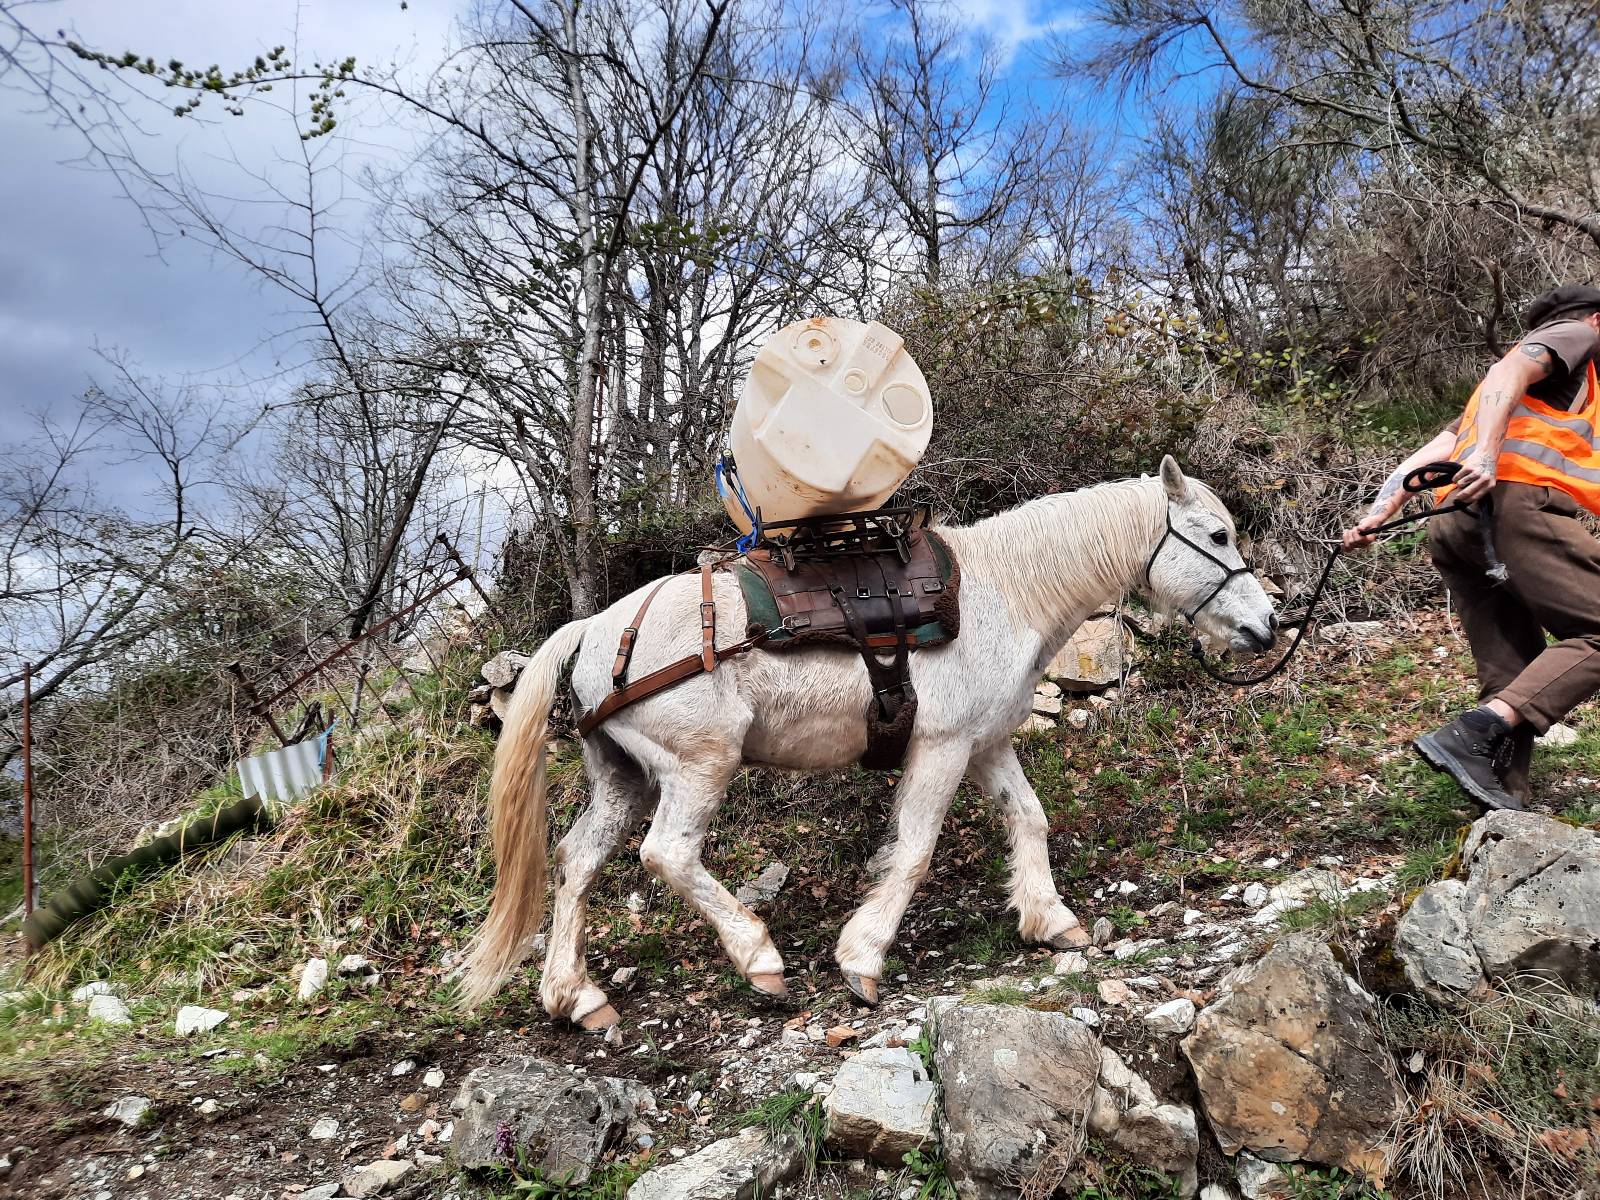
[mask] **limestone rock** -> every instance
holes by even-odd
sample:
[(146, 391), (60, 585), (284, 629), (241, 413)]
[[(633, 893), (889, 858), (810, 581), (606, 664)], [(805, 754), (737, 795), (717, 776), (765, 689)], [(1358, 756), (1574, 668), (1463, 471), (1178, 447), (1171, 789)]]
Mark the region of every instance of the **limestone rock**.
[(528, 1165), (541, 1170), (547, 1179), (570, 1176), (569, 1183), (582, 1183), (608, 1150), (620, 1143), (640, 1114), (654, 1110), (654, 1097), (638, 1082), (604, 1076), (577, 1076), (565, 1067), (530, 1057), (478, 1067), (465, 1078), (454, 1107), (460, 1111), (452, 1141), (462, 1168), (475, 1169), (506, 1164), (506, 1142), (529, 1156)]
[(1048, 733), (1054, 731), (1057, 727), (1054, 721), (1037, 713), (1030, 713), (1019, 727), (1019, 732), (1028, 733)]
[(1083, 693), (1098, 691), (1119, 681), (1133, 659), (1132, 636), (1117, 617), (1099, 617), (1085, 620), (1046, 668), (1045, 677), (1070, 692)]
[(401, 670), (409, 674), (420, 675), (432, 674), (438, 669), (450, 647), (450, 640), (448, 636), (440, 634), (418, 639), (410, 653), (401, 661)]
[(91, 999), (97, 996), (112, 994), (113, 989), (107, 981), (96, 980), (85, 984), (73, 990), (70, 997), (72, 1002), (80, 1005), (88, 1003)]
[(942, 1123), (946, 1164), (959, 1196), (975, 1198), (1015, 1194), (1013, 1181), (1033, 1170), (1048, 1148), (1077, 1146), (1099, 1079), (1101, 1059), (1097, 1037), (1085, 1024), (1064, 1014), (1010, 1006), (957, 1004), (944, 1009), (939, 1016), (935, 1065), (943, 1088)]
[(1380, 621), (1351, 621), (1330, 623), (1319, 627), (1318, 634), (1320, 640), (1333, 644), (1356, 645), (1365, 645), (1382, 636), (1385, 625)]
[(1222, 982), (1218, 999), (1199, 1015), (1195, 1031), (1181, 1045), (1195, 1073), (1205, 1111), (1225, 1153), (1246, 1149), (1270, 1161), (1308, 1160), (1384, 1177), (1390, 1162), (1389, 1131), (1404, 1109), (1396, 1069), (1374, 1031), (1375, 1005), (1371, 997), (1346, 975), (1325, 945), (1307, 934), (1283, 938), (1259, 961), (1236, 970)]
[(1115, 1052), (1102, 1046), (1100, 1074), (1089, 1114), (1089, 1128), (1138, 1163), (1149, 1164), (1177, 1178), (1185, 1195), (1193, 1195), (1198, 1186), (1197, 1161), (1199, 1150), (1198, 1128), (1194, 1112), (1187, 1106), (1161, 1103), (1146, 1080), (1131, 1069)]
[(1050, 717), (1059, 717), (1062, 711), (1062, 701), (1058, 687), (1056, 695), (1046, 695), (1036, 691), (1032, 703), (1032, 709), (1035, 714)]
[(1448, 1003), (1479, 994), (1487, 989), (1482, 966), (1473, 946), (1467, 910), (1471, 895), (1466, 883), (1452, 879), (1434, 883), (1420, 892), (1397, 926), (1392, 951), (1400, 961), (1411, 985), (1430, 997)]
[(1299, 1184), (1298, 1175), (1304, 1169), (1266, 1161), (1242, 1151), (1235, 1160), (1235, 1174), (1243, 1200), (1296, 1200), (1305, 1193)]
[(143, 1095), (125, 1095), (114, 1102), (103, 1111), (102, 1115), (115, 1120), (130, 1129), (140, 1125), (151, 1108), (151, 1101)]
[(1323, 868), (1305, 868), (1267, 890), (1267, 901), (1251, 918), (1253, 924), (1262, 925), (1273, 923), (1286, 912), (1302, 908), (1313, 901), (1321, 900), (1337, 904), (1346, 893), (1338, 874)]
[(740, 903), (752, 908), (771, 903), (775, 900), (789, 877), (790, 869), (782, 862), (769, 863), (755, 878), (738, 887), (736, 898)]
[(1192, 1000), (1184, 997), (1178, 997), (1147, 1012), (1143, 1018), (1146, 1027), (1156, 1034), (1165, 1035), (1185, 1034), (1193, 1028), (1196, 1017), (1196, 1007)]
[(175, 1033), (179, 1036), (187, 1036), (211, 1031), (228, 1018), (228, 1012), (200, 1006), (186, 1005), (180, 1008), (175, 1020)]
[(1394, 949), (1414, 987), (1439, 1002), (1450, 1003), (1481, 993), (1491, 981), (1520, 975), (1546, 978), (1581, 996), (1600, 996), (1600, 835), (1534, 813), (1495, 811), (1475, 821), (1461, 849), (1462, 878), (1432, 884), (1419, 895), (1397, 926)]
[(870, 1158), (892, 1166), (900, 1167), (904, 1154), (932, 1141), (937, 1090), (920, 1058), (905, 1048), (866, 1049), (845, 1062), (834, 1078), (824, 1106), (828, 1119), (828, 1140), (852, 1156)]
[(365, 975), (372, 967), (371, 962), (364, 956), (357, 954), (348, 954), (341, 958), (336, 968), (337, 974), (341, 976), (358, 976)]
[(1133, 1005), (1136, 1001), (1135, 995), (1130, 987), (1120, 979), (1106, 978), (1097, 982), (1097, 992), (1102, 1003), (1117, 1007), (1125, 1007)]
[(500, 689), (509, 688), (513, 685), (529, 661), (529, 656), (515, 651), (505, 650), (498, 653), (484, 663), (480, 669), (480, 676), (493, 688)]
[(119, 997), (108, 993), (92, 995), (89, 1000), (87, 1014), (90, 1021), (116, 1025), (127, 1025), (132, 1023), (132, 1017), (127, 1007)]
[(496, 688), (490, 693), (489, 704), (490, 710), (495, 718), (503, 723), (507, 720), (513, 693), (511, 688)]
[(314, 1122), (309, 1130), (309, 1137), (313, 1140), (324, 1141), (337, 1137), (340, 1126), (338, 1120), (332, 1117), (321, 1117)]
[(752, 1127), (731, 1138), (723, 1139), (682, 1160), (657, 1167), (645, 1173), (628, 1189), (627, 1200), (751, 1200), (771, 1196), (780, 1184), (798, 1174), (804, 1166), (804, 1152), (798, 1140), (790, 1135), (771, 1140), (763, 1129)]
[(307, 961), (301, 969), (298, 985), (298, 997), (303, 1002), (311, 1000), (326, 986), (329, 974), (327, 960), (316, 956)]
[(409, 1160), (383, 1160), (379, 1159), (358, 1169), (342, 1181), (343, 1192), (348, 1196), (360, 1200), (377, 1195), (399, 1181), (415, 1167)]
[(1536, 739), (1541, 746), (1552, 748), (1564, 748), (1575, 744), (1579, 739), (1579, 732), (1570, 725), (1558, 722), (1550, 726), (1546, 732)]

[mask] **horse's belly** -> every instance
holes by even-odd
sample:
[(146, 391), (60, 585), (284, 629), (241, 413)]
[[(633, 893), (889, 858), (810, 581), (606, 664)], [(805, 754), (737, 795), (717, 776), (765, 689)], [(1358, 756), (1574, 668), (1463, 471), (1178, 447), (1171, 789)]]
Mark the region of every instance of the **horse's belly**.
[(866, 747), (866, 711), (871, 697), (865, 669), (856, 655), (827, 647), (783, 654), (754, 654), (747, 683), (754, 718), (746, 733), (742, 749), (746, 761), (797, 769), (819, 769), (844, 766), (859, 760)]
[(859, 760), (866, 748), (866, 727), (864, 713), (857, 711), (853, 722), (843, 714), (792, 714), (787, 721), (780, 723), (754, 722), (747, 732), (743, 746), (745, 761), (795, 769), (824, 769), (844, 766)]

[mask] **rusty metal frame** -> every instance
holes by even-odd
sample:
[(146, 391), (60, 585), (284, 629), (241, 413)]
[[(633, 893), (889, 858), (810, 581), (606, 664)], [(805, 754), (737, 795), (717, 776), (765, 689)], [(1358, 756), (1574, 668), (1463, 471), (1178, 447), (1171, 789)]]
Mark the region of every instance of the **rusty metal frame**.
[[(420, 585), (425, 578), (447, 564), (455, 569), (425, 585), (408, 604), (300, 668), (294, 676), (265, 695), (241, 662), (230, 663), (228, 669), (238, 683), (250, 713), (266, 723), (281, 745), (288, 746), (310, 731), (286, 732), (276, 713), (286, 699), (304, 707), (300, 688), (361, 648), (370, 648), (393, 670), (415, 698), (417, 692), (406, 671), (396, 661), (382, 634), (414, 614), (429, 614), (428, 604), (465, 581), (484, 603), (484, 611), (492, 620), (500, 621), (492, 601), (478, 581), (476, 575), (445, 534), (439, 532), (416, 572), (403, 582)], [(331, 689), (352, 730), (361, 726), (362, 697), (370, 668), (370, 661), (360, 669), (350, 701), (338, 686)], [(396, 717), (382, 696), (373, 690), (373, 700), (391, 721)], [(417, 645), (436, 672), (439, 666), (423, 637)], [(325, 627), (329, 632), (351, 618), (358, 610), (353, 608)], [(442, 549), (444, 563), (430, 563), (434, 547)], [(312, 656), (309, 648), (301, 661)]]

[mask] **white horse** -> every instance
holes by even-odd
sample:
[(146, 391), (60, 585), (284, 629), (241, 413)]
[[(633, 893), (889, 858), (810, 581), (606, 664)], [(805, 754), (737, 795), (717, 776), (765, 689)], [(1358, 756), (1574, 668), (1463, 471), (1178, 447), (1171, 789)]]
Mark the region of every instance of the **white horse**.
[[(876, 1003), (883, 964), (909, 901), (927, 871), (950, 799), (967, 773), (1003, 813), (1011, 850), (1010, 898), (1023, 939), (1060, 948), (1086, 945), (1087, 935), (1055, 889), (1048, 861), (1046, 816), (1012, 748), (1012, 735), (1028, 715), (1042, 671), (1088, 614), (1136, 589), (1238, 651), (1270, 648), (1278, 623), (1270, 601), (1239, 555), (1231, 516), (1208, 487), (1188, 480), (1169, 455), (1158, 474), (1043, 498), (970, 526), (938, 528), (960, 565), (960, 635), (955, 641), (911, 655), (910, 668), (919, 706), (894, 806), (895, 836), (873, 859), (876, 881), (841, 933), (834, 956), (850, 989), (866, 1004)], [(585, 965), (586, 902), (602, 866), (640, 821), (652, 817), (639, 854), (644, 865), (714, 927), (730, 960), (757, 991), (784, 995), (784, 964), (762, 921), (710, 875), (701, 860), (702, 841), (733, 777), (746, 762), (807, 771), (847, 766), (863, 754), (870, 689), (866, 668), (854, 650), (819, 647), (789, 653), (751, 652), (619, 711), (582, 742), (592, 801), (556, 849), (556, 893), (539, 991), (548, 1014), (600, 1031), (620, 1019)], [(619, 636), (640, 604), (637, 591), (597, 615), (562, 627), (541, 647), (521, 675), (500, 740), (492, 777), (492, 823), (498, 879), (489, 916), (474, 942), (463, 981), (462, 1002), (473, 1006), (491, 997), (521, 962), (542, 920), (547, 844), (545, 757), (547, 719), (567, 661), (577, 651), (571, 682), (580, 704), (591, 707), (608, 692)], [(700, 581), (691, 575), (669, 581), (650, 608), (637, 639), (632, 678), (699, 650)], [(746, 609), (733, 575), (715, 575), (719, 645), (744, 637)]]

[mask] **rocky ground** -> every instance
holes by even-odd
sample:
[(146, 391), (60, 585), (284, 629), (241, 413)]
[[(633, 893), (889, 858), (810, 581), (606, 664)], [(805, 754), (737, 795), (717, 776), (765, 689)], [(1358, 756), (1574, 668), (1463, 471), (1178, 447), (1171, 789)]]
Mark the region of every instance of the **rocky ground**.
[[(1095, 930), (1094, 947), (1063, 955), (1022, 946), (1003, 907), (1004, 840), (974, 795), (957, 802), (935, 872), (908, 916), (879, 1009), (857, 1007), (826, 958), (884, 822), (882, 782), (856, 774), (825, 795), (796, 780), (755, 781), (732, 794), (707, 861), (722, 878), (748, 882), (790, 963), (792, 999), (775, 1007), (734, 979), (708, 931), (628, 860), (610, 867), (593, 912), (590, 960), (624, 1019), (610, 1040), (548, 1025), (526, 985), (471, 1021), (447, 1007), (447, 982), (471, 919), (447, 900), (376, 941), (361, 916), (332, 912), (296, 936), (297, 959), (239, 953), (181, 977), (139, 958), (44, 964), (7, 998), (0, 1065), (8, 1122), (0, 1143), (0, 1194), (34, 1197), (598, 1196), (747, 1196), (784, 1176), (788, 1195), (865, 1198), (1062, 1192), (1082, 1200), (1175, 1195), (1360, 1194), (1351, 1170), (1377, 1171), (1400, 1194), (1518, 1195), (1491, 1163), (1471, 1190), (1429, 1190), (1413, 1153), (1388, 1128), (1435, 1099), (1437, 1068), (1455, 1053), (1444, 1034), (1386, 1024), (1390, 996), (1424, 994), (1440, 1013), (1497, 1003), (1490, 980), (1529, 947), (1484, 954), (1471, 900), (1522, 872), (1541, 896), (1586, 859), (1494, 850), (1508, 839), (1480, 836), (1480, 875), (1445, 884), (1468, 813), (1399, 747), (1468, 694), (1464, 647), (1446, 622), (1429, 616), (1405, 626), (1335, 631), (1284, 687), (1225, 706), (1156, 645), (1111, 695), (1042, 691), (1041, 728), (1023, 738), (1024, 760), (1052, 817), (1052, 857), (1064, 896)], [(1581, 723), (1572, 744), (1542, 751), (1541, 806), (1547, 815), (1594, 821), (1595, 738)], [(1577, 1178), (1586, 1125), (1546, 1096), (1549, 1171), (1523, 1181)], [(1323, 1036), (1278, 1029), (1254, 1045), (1291, 992)], [(1590, 958), (1577, 949), (1544, 958), (1594, 993)], [(1491, 1150), (1533, 1138), (1486, 1123)], [(1579, 1110), (1588, 1077), (1567, 1069)], [(1388, 950), (1398, 921), (1409, 957)], [(1307, 1159), (1293, 1174), (1268, 1162)]]

